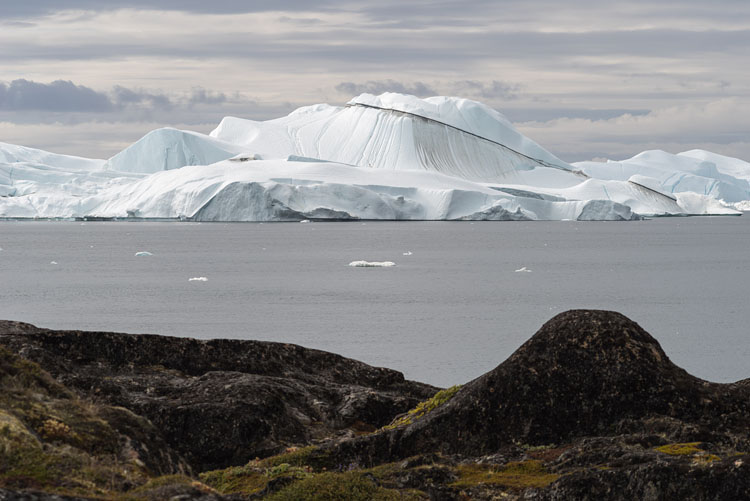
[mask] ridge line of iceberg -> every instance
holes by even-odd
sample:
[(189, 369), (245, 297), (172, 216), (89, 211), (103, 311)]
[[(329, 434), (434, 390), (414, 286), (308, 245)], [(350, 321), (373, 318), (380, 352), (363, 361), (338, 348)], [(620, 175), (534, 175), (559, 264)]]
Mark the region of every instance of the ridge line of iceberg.
[(491, 143), (506, 149), (518, 155), (533, 161), (542, 166), (552, 168), (563, 170), (580, 176), (586, 178), (590, 177), (580, 170), (569, 169), (565, 167), (553, 164), (544, 160), (530, 156), (497, 141), (450, 124), (446, 122), (412, 112), (391, 108), (384, 107), (358, 102), (350, 102), (345, 105), (347, 107), (361, 107), (402, 114), (419, 118), (445, 126), (452, 129)]

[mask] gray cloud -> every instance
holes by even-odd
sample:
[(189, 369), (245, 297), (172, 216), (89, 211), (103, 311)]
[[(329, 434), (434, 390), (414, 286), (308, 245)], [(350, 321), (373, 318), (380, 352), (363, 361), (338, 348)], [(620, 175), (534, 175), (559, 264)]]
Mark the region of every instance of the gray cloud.
[(209, 105), (215, 105), (225, 103), (228, 101), (227, 96), (223, 93), (212, 92), (201, 88), (193, 89), (192, 94), (188, 101), (190, 105), (200, 105), (204, 104)]
[(486, 83), (474, 80), (457, 81), (454, 85), (454, 93), (466, 95), (478, 96), (484, 98), (495, 99), (500, 98), (506, 100), (512, 100), (517, 99), (520, 86), (516, 84), (512, 84), (494, 80), (490, 83)]
[(646, 115), (651, 111), (647, 109), (600, 109), (578, 108), (502, 108), (502, 114), (513, 122), (521, 123), (526, 122), (547, 122), (559, 119), (586, 119), (594, 121), (607, 120), (627, 115), (634, 116), (639, 116)]
[(8, 112), (42, 112), (30, 115), (35, 121), (49, 113), (47, 121), (61, 121), (61, 117), (55, 114), (66, 113), (75, 118), (71, 121), (90, 120), (91, 114), (100, 115), (115, 113), (119, 120), (135, 119), (140, 120), (162, 112), (172, 112), (176, 110), (187, 110), (197, 106), (215, 106), (229, 104), (239, 106), (258, 105), (253, 101), (236, 94), (231, 102), (225, 93), (195, 87), (189, 95), (176, 95), (170, 96), (164, 93), (128, 88), (118, 85), (114, 86), (110, 92), (102, 92), (68, 81), (59, 80), (48, 84), (19, 79), (6, 84), (0, 82), (0, 110)]
[[(9, 1), (0, 3), (0, 16), (16, 18), (44, 15), (63, 10), (77, 10), (108, 11), (127, 8), (181, 11), (204, 13), (227, 13), (225, 14), (271, 11), (303, 11), (310, 10), (310, 3), (303, 0), (254, 0), (250, 2), (242, 0), (213, 0), (209, 2), (202, 0), (159, 0), (158, 4), (152, 0), (108, 0), (104, 3), (100, 0), (66, 0), (62, 6), (60, 0), (36, 0), (27, 2)], [(317, 9), (336, 2), (318, 1), (315, 7)]]
[(415, 96), (424, 97), (436, 95), (436, 91), (428, 85), (418, 81), (410, 84), (399, 82), (392, 80), (386, 80), (382, 81), (369, 81), (364, 83), (342, 82), (335, 86), (335, 90), (348, 95), (355, 96), (363, 93), (380, 94), (386, 92), (392, 92), (415, 95)]
[(115, 86), (112, 92), (114, 104), (119, 108), (124, 108), (130, 106), (144, 106), (149, 109), (172, 110), (173, 104), (169, 97), (163, 94), (157, 94), (144, 91), (136, 91), (120, 86)]
[[(300, 0), (159, 0), (33, 0), (29, 2), (0, 2), (0, 82), (1, 121), (17, 123), (81, 123), (92, 121), (203, 124), (216, 123), (224, 114), (259, 119), (278, 117), (300, 105), (322, 102), (337, 104), (361, 92), (393, 91), (424, 96), (440, 94), (455, 95), (483, 101), (540, 136), (538, 142), (554, 151), (605, 156), (626, 144), (626, 151), (652, 143), (647, 138), (674, 144), (706, 138), (714, 145), (739, 140), (747, 128), (731, 119), (736, 107), (721, 108), (722, 119), (710, 124), (699, 114), (664, 124), (652, 117), (625, 133), (631, 122), (622, 117), (642, 117), (647, 111), (715, 102), (725, 98), (750, 101), (750, 77), (744, 69), (750, 38), (750, 1), (722, 0), (721, 7), (697, 0), (624, 0), (618, 3), (582, 0), (563, 5), (557, 0), (476, 0), (468, 3), (455, 0), (379, 0), (327, 0), (311, 2)], [(678, 132), (675, 127), (691, 119), (696, 123), (694, 130)], [(37, 81), (72, 80), (58, 85), (29, 82), (32, 74)], [(18, 82), (11, 102), (8, 90)], [(137, 9), (165, 11), (154, 15)], [(202, 14), (231, 14), (224, 18)]]
[(45, 110), (59, 112), (71, 111), (90, 112), (101, 112), (113, 110), (113, 104), (107, 95), (84, 86), (76, 85), (69, 81), (58, 80), (48, 84), (43, 84), (21, 79), (12, 81), (9, 85), (0, 83), (0, 110), (12, 111), (35, 110)]

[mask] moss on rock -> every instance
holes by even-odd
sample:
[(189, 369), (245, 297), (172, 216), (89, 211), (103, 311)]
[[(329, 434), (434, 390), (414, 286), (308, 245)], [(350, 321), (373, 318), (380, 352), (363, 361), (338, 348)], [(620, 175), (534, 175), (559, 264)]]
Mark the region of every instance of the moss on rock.
[(420, 419), (442, 405), (450, 400), (458, 391), (462, 385), (456, 385), (446, 389), (439, 391), (429, 399), (419, 403), (417, 406), (395, 419), (389, 424), (383, 427), (384, 430), (393, 429), (397, 427), (411, 424)]

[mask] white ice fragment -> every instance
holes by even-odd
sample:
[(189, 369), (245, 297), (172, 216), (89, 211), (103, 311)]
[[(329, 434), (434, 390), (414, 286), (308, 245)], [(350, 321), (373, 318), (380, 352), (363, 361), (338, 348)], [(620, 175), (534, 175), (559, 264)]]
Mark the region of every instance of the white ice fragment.
[(519, 269), (515, 270), (515, 272), (532, 272), (532, 270), (528, 269), (525, 266)]
[(389, 261), (379, 262), (370, 262), (362, 260), (354, 261), (348, 264), (351, 267), (393, 267), (397, 265), (393, 262)]
[(305, 220), (301, 220), (300, 223), (310, 223), (310, 220), (306, 220), (308, 219)]
[(152, 256), (153, 254), (147, 251), (138, 251), (140, 252), (136, 252), (135, 255), (137, 257), (141, 257)]
[(207, 277), (193, 277), (188, 280), (191, 282), (196, 281), (205, 282), (209, 281)]
[(414, 254), (410, 251), (408, 251), (403, 253), (404, 256), (410, 256)]
[(52, 265), (56, 265), (59, 264), (55, 261), (51, 261), (50, 264)]

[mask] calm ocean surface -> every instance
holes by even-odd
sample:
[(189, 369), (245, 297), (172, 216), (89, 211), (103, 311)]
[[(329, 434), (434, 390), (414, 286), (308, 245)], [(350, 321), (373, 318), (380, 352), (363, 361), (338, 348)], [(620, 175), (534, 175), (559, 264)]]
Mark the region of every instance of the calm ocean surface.
[[(697, 376), (722, 383), (750, 376), (750, 213), (742, 217), (666, 218), (640, 222), (488, 222), (246, 223), (0, 222), (0, 317), (48, 327), (213, 338), (217, 337), (282, 341), (325, 350), (405, 372), (406, 377), (442, 386), (465, 382), (497, 366), (554, 314), (573, 308), (615, 309), (631, 317), (658, 339), (672, 360)], [(350, 268), (349, 261), (395, 261), (394, 268)], [(136, 257), (138, 251), (152, 252), (152, 256)], [(206, 277), (208, 281), (189, 281), (195, 277)], [(532, 272), (515, 272), (524, 267)]]

